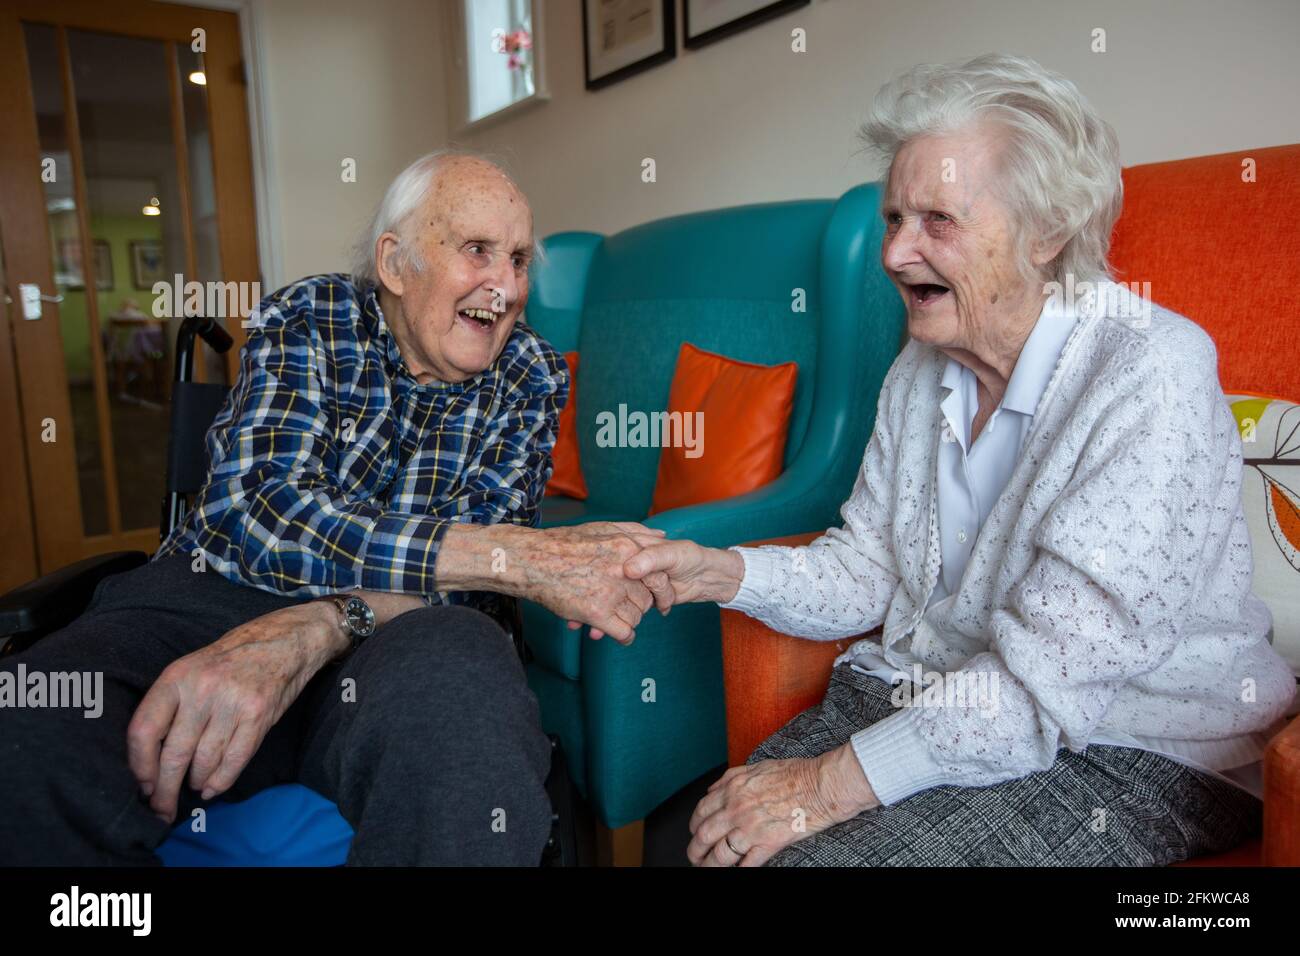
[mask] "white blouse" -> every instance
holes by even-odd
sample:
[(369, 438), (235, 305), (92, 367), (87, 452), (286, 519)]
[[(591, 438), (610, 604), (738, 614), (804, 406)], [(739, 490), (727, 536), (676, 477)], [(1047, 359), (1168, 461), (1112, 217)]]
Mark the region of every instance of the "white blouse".
[(948, 391), (940, 406), (946, 426), (941, 432), (937, 466), (938, 518), (942, 559), (940, 575), (929, 604), (956, 592), (979, 533), (1019, 459), (1040, 398), (1056, 366), (1062, 348), (1075, 324), (1074, 309), (1060, 306), (1055, 298), (1048, 300), (1022, 348), (1002, 399), (972, 446), (970, 434), (978, 404), (976, 376), (970, 368), (949, 357), (939, 387)]

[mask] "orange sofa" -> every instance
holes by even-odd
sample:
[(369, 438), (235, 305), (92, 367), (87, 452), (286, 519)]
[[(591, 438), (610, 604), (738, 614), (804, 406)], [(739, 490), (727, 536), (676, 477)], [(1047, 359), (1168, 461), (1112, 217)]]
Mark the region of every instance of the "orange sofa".
[[(1300, 208), (1300, 144), (1130, 167), (1124, 171), (1125, 205), (1114, 235), (1111, 258), (1119, 282), (1150, 282), (1150, 298), (1198, 322), (1216, 341), (1225, 394), (1251, 393), (1300, 401), (1300, 315), (1293, 302), (1300, 271), (1300, 234), (1293, 223)], [(857, 638), (817, 643), (782, 635), (739, 612), (723, 610), (722, 643), (730, 765), (741, 764), (763, 739), (803, 710), (819, 702), (827, 687), (832, 660)], [(1265, 803), (1262, 839), (1217, 856), (1199, 858), (1182, 865), (1217, 866), (1247, 865), (1300, 866), (1300, 716), (1273, 739), (1264, 758)], [(763, 543), (801, 545), (818, 536), (820, 530)]]

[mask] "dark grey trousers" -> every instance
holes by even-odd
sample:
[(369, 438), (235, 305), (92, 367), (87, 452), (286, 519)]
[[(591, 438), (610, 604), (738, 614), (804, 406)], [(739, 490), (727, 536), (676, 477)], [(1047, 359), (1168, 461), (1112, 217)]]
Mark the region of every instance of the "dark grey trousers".
[[(934, 787), (885, 807), (879, 807), (787, 846), (768, 861), (769, 866), (1145, 866), (1172, 864), (1195, 856), (1223, 852), (1260, 833), (1263, 806), (1255, 796), (1222, 780), (1155, 753), (1125, 747), (1092, 745), (1078, 754), (1062, 747), (1050, 769), (984, 788)], [(824, 701), (802, 713), (762, 743), (747, 760), (815, 757), (847, 742), (854, 732), (895, 713), (888, 682), (854, 671), (847, 662), (834, 668)]]
[[(537, 865), (550, 830), (550, 804), (544, 786), (551, 748), (539, 725), (538, 707), (511, 642), (489, 616), (464, 607), (430, 607), (407, 612), (382, 627), (355, 652), (320, 671), (270, 731), (231, 791), (214, 799), (240, 800), (277, 783), (300, 782), (333, 801), (356, 833), (347, 862), (362, 865)], [(73, 625), (0, 662), (2, 671), (103, 672), (103, 713), (95, 719), (69, 707), (0, 707), (0, 865), (152, 864), (171, 827), (152, 813), (127, 765), (126, 728), (142, 697), (166, 666), (255, 617), (302, 601), (231, 583), (213, 571), (193, 572), (188, 557), (174, 556), (104, 581), (88, 611)], [(176, 820), (207, 804), (185, 783)], [(355, 681), (355, 695), (343, 694), (347, 679)]]

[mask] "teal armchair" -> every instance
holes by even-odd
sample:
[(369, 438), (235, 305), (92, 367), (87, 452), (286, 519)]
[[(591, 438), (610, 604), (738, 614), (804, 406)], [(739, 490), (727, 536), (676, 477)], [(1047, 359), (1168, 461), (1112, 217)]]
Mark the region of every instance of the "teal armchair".
[[(879, 184), (851, 188), (839, 200), (810, 200), (749, 206), (684, 215), (647, 223), (610, 236), (571, 232), (550, 236), (533, 277), (527, 320), (560, 351), (578, 350), (581, 360), (576, 393), (579, 444), (589, 499), (547, 498), (542, 508), (543, 527), (597, 520), (634, 520), (718, 548), (832, 525), (851, 490), (874, 420), (876, 396), (902, 341), (905, 309), (879, 265)], [(536, 604), (523, 602), (524, 636), (532, 654), (527, 677), (540, 702), (544, 729), (561, 737), (576, 780), (600, 820), (612, 830), (638, 820), (686, 783), (727, 759), (719, 617), (716, 605), (680, 605), (665, 619), (653, 611), (642, 620), (632, 646), (591, 640)], [(595, 416), (601, 411), (663, 411), (682, 342), (740, 360), (768, 364), (797, 361), (798, 379), (781, 477), (761, 489), (738, 497), (659, 513), (648, 519), (660, 449), (597, 447)]]

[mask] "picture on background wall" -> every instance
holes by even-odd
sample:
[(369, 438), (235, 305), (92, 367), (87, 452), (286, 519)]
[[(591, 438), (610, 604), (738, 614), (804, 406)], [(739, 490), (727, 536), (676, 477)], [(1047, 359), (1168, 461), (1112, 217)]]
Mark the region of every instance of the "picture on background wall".
[[(85, 290), (85, 281), (80, 240), (75, 238), (58, 239), (55, 267), (55, 282), (59, 287), (72, 291)], [(93, 240), (95, 260), (95, 282), (97, 290), (112, 290), (115, 286), (115, 281), (110, 243), (106, 240)]]
[(166, 280), (164, 256), (161, 242), (157, 240), (134, 240), (129, 243), (133, 286), (141, 290), (150, 290), (156, 282)]
[(113, 267), (111, 244), (106, 240), (97, 240), (93, 242), (95, 258), (94, 275), (97, 290), (112, 290), (116, 285)]
[(584, 55), (587, 90), (599, 89), (675, 57), (676, 50), (674, 8), (674, 0), (583, 0)]
[(808, 4), (810, 0), (684, 0), (684, 45), (689, 48), (701, 47)]

